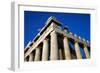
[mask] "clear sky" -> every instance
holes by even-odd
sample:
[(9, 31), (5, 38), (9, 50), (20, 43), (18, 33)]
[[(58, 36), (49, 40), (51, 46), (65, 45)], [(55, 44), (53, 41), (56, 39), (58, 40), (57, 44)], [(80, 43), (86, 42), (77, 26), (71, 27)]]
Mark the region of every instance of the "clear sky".
[(27, 45), (30, 40), (34, 40), (33, 39), (37, 34), (39, 32), (38, 29), (42, 28), (45, 24), (45, 23), (50, 16), (52, 16), (56, 17), (56, 19), (62, 23), (63, 23), (63, 26), (68, 26), (69, 30), (70, 31), (78, 35), (79, 36), (84, 37), (82, 38), (86, 38), (85, 39), (90, 41), (90, 14), (86, 14), (74, 13), (64, 13), (50, 12), (38, 12), (34, 11), (36, 12), (30, 11), (24, 11), (24, 47)]

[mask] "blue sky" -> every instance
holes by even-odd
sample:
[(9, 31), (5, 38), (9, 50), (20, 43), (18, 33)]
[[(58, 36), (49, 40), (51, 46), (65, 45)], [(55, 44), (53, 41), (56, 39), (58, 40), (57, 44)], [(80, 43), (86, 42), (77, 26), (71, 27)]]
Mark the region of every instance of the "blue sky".
[(30, 40), (34, 40), (33, 39), (39, 31), (38, 30), (38, 29), (43, 27), (45, 24), (45, 23), (50, 16), (52, 16), (56, 17), (56, 19), (62, 23), (63, 23), (63, 26), (68, 26), (69, 30), (70, 31), (84, 38), (85, 38), (85, 39), (90, 41), (90, 14), (86, 14), (72, 13), (64, 13), (50, 12), (38, 12), (28, 11), (24, 11), (24, 48)]

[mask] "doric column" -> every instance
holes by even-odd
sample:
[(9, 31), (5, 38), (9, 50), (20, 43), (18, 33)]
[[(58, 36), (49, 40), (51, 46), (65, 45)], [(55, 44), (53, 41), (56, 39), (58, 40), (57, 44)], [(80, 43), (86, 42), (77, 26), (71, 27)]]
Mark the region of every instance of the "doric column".
[(71, 56), (69, 46), (68, 39), (65, 35), (63, 41), (64, 47), (65, 59), (71, 59)]
[(51, 32), (50, 36), (51, 34), (51, 43), (50, 56), (50, 60), (57, 60), (58, 58), (58, 44), (57, 39), (57, 35), (55, 31)]
[(77, 59), (82, 59), (82, 55), (81, 54), (79, 45), (77, 41), (75, 41), (75, 45), (74, 43), (76, 53)]
[(49, 45), (47, 37), (43, 42), (43, 46), (42, 57), (43, 62), (44, 61), (48, 60), (48, 55)]
[(37, 47), (35, 51), (35, 57), (34, 61), (39, 61), (40, 60), (40, 56), (41, 48), (39, 47)]
[(29, 57), (29, 61), (33, 61), (33, 53), (30, 53)]
[(63, 59), (62, 55), (62, 51), (63, 50), (59, 49), (59, 59), (62, 60)]
[(84, 53), (85, 51), (86, 58), (90, 58), (88, 49), (84, 44)]

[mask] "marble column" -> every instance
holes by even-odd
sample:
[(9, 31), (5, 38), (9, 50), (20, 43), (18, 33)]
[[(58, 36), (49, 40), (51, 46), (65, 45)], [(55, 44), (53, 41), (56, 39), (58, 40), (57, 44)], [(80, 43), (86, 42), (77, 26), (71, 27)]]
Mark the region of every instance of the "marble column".
[(35, 51), (35, 57), (34, 61), (40, 61), (40, 56), (41, 48), (39, 47), (37, 47)]
[(81, 54), (79, 45), (77, 41), (75, 41), (75, 45), (74, 43), (76, 53), (77, 59), (82, 59), (82, 55)]
[(50, 35), (51, 35), (51, 43), (50, 56), (50, 60), (57, 60), (58, 58), (58, 44), (57, 39), (57, 35), (55, 31), (52, 31)]
[(29, 61), (33, 61), (33, 53), (30, 53), (29, 57)]
[(48, 55), (49, 45), (47, 37), (43, 42), (43, 48), (42, 55), (42, 59), (43, 61), (47, 61), (48, 59)]
[(63, 50), (59, 49), (59, 59), (62, 60), (63, 59), (62, 55), (62, 51)]
[(90, 58), (88, 49), (84, 44), (84, 53), (85, 51), (86, 58)]
[(71, 59), (70, 49), (69, 46), (68, 39), (65, 35), (63, 41), (64, 47), (65, 59)]

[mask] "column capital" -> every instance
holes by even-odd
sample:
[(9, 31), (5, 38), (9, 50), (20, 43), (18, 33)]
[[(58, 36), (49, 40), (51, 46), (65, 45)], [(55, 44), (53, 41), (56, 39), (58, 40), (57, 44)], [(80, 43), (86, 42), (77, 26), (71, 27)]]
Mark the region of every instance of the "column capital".
[(83, 47), (87, 47), (87, 45), (85, 44), (83, 44)]
[(78, 40), (74, 40), (74, 43), (79, 43)]
[(47, 41), (48, 43), (49, 39), (47, 38), (46, 38), (41, 42), (44, 43), (42, 42)]
[(67, 38), (67, 36), (65, 35), (63, 35), (63, 38)]
[(50, 39), (46, 38), (43, 40), (50, 41), (48, 40)]
[(55, 34), (57, 33), (55, 32), (57, 31), (53, 30), (50, 35)]

